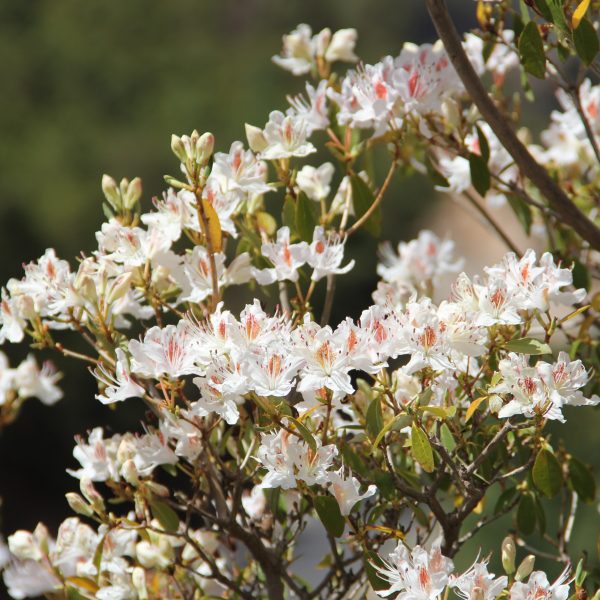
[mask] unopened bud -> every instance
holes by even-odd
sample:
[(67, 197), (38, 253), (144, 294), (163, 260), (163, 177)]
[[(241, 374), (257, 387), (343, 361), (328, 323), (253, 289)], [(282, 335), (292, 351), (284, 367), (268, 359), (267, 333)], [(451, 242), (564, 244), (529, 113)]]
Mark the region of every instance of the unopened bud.
[(142, 182), (140, 178), (136, 177), (131, 181), (127, 187), (127, 191), (123, 196), (123, 205), (126, 210), (132, 210), (141, 197), (142, 191)]
[(136, 597), (140, 600), (147, 600), (148, 596), (146, 585), (146, 579), (145, 570), (141, 567), (135, 567), (131, 573), (132, 583), (136, 591)]
[(488, 400), (488, 405), (491, 412), (495, 414), (499, 412), (503, 405), (503, 402), (501, 397), (497, 395), (492, 395)]
[(201, 135), (196, 144), (196, 162), (202, 166), (206, 165), (209, 161), (213, 153), (215, 140), (213, 134), (208, 132)]
[(460, 108), (458, 103), (452, 99), (449, 98), (444, 100), (442, 104), (442, 114), (446, 119), (450, 127), (455, 128), (460, 124), (461, 118), (461, 113)]
[(82, 299), (91, 303), (95, 303), (97, 300), (97, 294), (96, 285), (91, 276), (86, 273), (78, 274), (78, 275), (75, 281), (74, 286), (79, 295)]
[(123, 297), (129, 290), (132, 276), (132, 272), (124, 272), (117, 276), (110, 284), (107, 295), (107, 302), (111, 304)]
[(152, 481), (147, 481), (145, 484), (147, 488), (155, 495), (162, 497), (168, 497), (170, 494), (169, 489), (165, 486), (156, 482)]
[(246, 123), (245, 126), (245, 130), (248, 143), (251, 150), (258, 153), (262, 152), (267, 146), (268, 144), (263, 132), (260, 128)]
[(187, 155), (184, 143), (183, 143), (181, 138), (178, 136), (173, 134), (171, 137), (171, 148), (176, 157), (181, 161), (179, 162), (185, 162), (187, 159)]
[(24, 530), (19, 530), (8, 537), (8, 545), (11, 553), (17, 558), (21, 560), (39, 560), (42, 558), (42, 554), (32, 533)]
[(521, 581), (528, 577), (533, 570), (535, 562), (535, 556), (530, 554), (523, 559), (516, 572), (515, 577), (515, 581)]
[(177, 189), (187, 188), (188, 184), (181, 181), (169, 175), (164, 175), (163, 177), (166, 183), (170, 186)]
[(80, 489), (84, 497), (90, 504), (92, 509), (97, 513), (101, 514), (105, 512), (105, 506), (103, 498), (95, 488), (91, 480), (87, 478), (82, 478), (80, 482)]
[(140, 484), (139, 475), (137, 469), (133, 460), (131, 459), (126, 460), (121, 468), (121, 474), (126, 481), (132, 486), (136, 487)]
[(357, 38), (357, 31), (351, 27), (347, 29), (341, 29), (335, 32), (327, 49), (325, 55), (327, 62), (341, 61), (348, 62), (356, 62), (359, 58), (353, 53)]
[(513, 539), (511, 536), (507, 536), (502, 542), (501, 551), (501, 558), (503, 567), (506, 573), (510, 575), (515, 571), (515, 565), (516, 547)]
[(94, 514), (94, 512), (90, 505), (87, 504), (81, 495), (73, 492), (70, 492), (65, 494), (66, 499), (70, 507), (75, 513), (88, 517), (92, 517)]
[(331, 29), (327, 28), (322, 29), (317, 36), (316, 45), (316, 52), (317, 56), (324, 56), (327, 49), (331, 41)]
[(114, 179), (105, 173), (102, 178), (102, 189), (106, 199), (113, 209), (118, 211), (122, 205), (121, 199), (121, 195)]
[(33, 532), (33, 535), (36, 542), (43, 554), (48, 554), (50, 545), (50, 536), (47, 528), (44, 524), (39, 522)]

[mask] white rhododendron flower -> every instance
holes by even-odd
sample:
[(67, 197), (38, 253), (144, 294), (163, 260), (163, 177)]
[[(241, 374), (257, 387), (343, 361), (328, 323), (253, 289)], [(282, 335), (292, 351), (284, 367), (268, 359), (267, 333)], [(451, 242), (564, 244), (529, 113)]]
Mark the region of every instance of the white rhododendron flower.
[(272, 111), (269, 116), (269, 120), (265, 126), (264, 131), (264, 137), (266, 141), (266, 145), (260, 155), (262, 159), (267, 160), (283, 159), (293, 157), (304, 157), (317, 151), (316, 148), (308, 140), (309, 133), (307, 123), (302, 116), (289, 115), (285, 115), (279, 111)]
[(416, 546), (410, 551), (402, 542), (398, 542), (397, 546), (382, 566), (374, 565), (380, 576), (389, 583), (389, 588), (376, 592), (380, 597), (387, 597), (399, 592), (398, 598), (409, 600), (435, 600), (448, 584), (454, 568), (453, 562), (441, 554), (441, 540), (437, 539), (429, 552), (420, 546)]
[(317, 168), (306, 165), (298, 172), (296, 180), (299, 189), (305, 193), (311, 200), (318, 201), (326, 199), (330, 192), (330, 184), (334, 171), (334, 167), (332, 163), (327, 162)]
[(336, 499), (339, 505), (341, 514), (345, 516), (349, 515), (355, 505), (362, 500), (370, 497), (377, 493), (377, 487), (374, 485), (369, 485), (366, 491), (360, 495), (360, 483), (352, 474), (347, 478), (344, 477), (344, 470), (342, 466), (341, 470), (330, 472), (328, 475), (330, 492)]

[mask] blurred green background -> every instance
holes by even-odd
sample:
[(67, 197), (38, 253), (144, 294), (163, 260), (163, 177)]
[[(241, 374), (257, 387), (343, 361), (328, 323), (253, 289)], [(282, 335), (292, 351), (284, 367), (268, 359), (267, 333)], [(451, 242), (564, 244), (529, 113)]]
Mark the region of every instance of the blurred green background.
[[(21, 264), (36, 258), (49, 246), (65, 259), (94, 248), (94, 234), (102, 221), (100, 175), (143, 177), (145, 206), (165, 188), (162, 176), (177, 169), (169, 147), (170, 134), (211, 130), (216, 136), (218, 150), (227, 150), (232, 140), (243, 139), (243, 122), (263, 125), (270, 110), (286, 108), (285, 94), (301, 92), (303, 82), (271, 64), (270, 57), (281, 49), (281, 36), (303, 21), (315, 29), (355, 27), (360, 31), (357, 52), (365, 62), (374, 62), (386, 53), (397, 54), (404, 41), (426, 42), (434, 40), (434, 32), (421, 0), (220, 0), (128, 0), (124, 3), (105, 0), (2, 0), (0, 12), (0, 280), (21, 275)], [(116, 413), (94, 401), (94, 380), (81, 365), (57, 361), (65, 374), (65, 399), (51, 409), (29, 400), (17, 422), (0, 435), (0, 495), (3, 499), (2, 530), (6, 534), (18, 528), (32, 528), (41, 519), (53, 529), (69, 514), (63, 493), (78, 486), (63, 470), (75, 465), (71, 455), (74, 436), (102, 423), (109, 432), (136, 426), (143, 413), (134, 402)], [(414, 236), (426, 209), (431, 209), (435, 201), (429, 185), (416, 177), (396, 184), (386, 208), (383, 236), (394, 241)], [(370, 294), (375, 286), (375, 241), (359, 236), (351, 255), (359, 262), (352, 274), (340, 279), (335, 318), (356, 314), (370, 303)], [(575, 440), (583, 459), (598, 462), (597, 439), (598, 417), (598, 412), (575, 431), (568, 426), (560, 430)], [(594, 546), (599, 524), (595, 507), (588, 507), (576, 523), (575, 546)], [(497, 525), (497, 535), (476, 536), (474, 546), (482, 546), (484, 554), (497, 548), (501, 536), (510, 525), (510, 518)], [(473, 1), (457, 0), (449, 3), (464, 28), (472, 21)], [(9, 348), (13, 361), (25, 357), (26, 348)]]

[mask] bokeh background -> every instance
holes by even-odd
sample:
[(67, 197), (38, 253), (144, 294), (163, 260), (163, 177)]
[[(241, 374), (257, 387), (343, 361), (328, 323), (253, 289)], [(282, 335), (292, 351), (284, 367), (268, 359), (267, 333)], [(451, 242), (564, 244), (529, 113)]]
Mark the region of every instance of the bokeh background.
[[(269, 58), (280, 50), (281, 36), (303, 21), (315, 29), (353, 27), (359, 28), (358, 53), (365, 62), (374, 62), (385, 54), (397, 54), (404, 41), (429, 42), (436, 38), (421, 0), (191, 0), (111, 2), (107, 0), (2, 0), (0, 8), (0, 282), (21, 274), (21, 265), (40, 256), (46, 247), (54, 247), (60, 257), (72, 259), (80, 252), (94, 249), (94, 234), (102, 221), (100, 175), (143, 177), (145, 206), (165, 188), (162, 176), (177, 169), (169, 147), (170, 134), (211, 130), (216, 136), (218, 150), (226, 151), (233, 140), (243, 139), (243, 122), (263, 125), (270, 110), (286, 108), (285, 94), (301, 92), (303, 82), (274, 66)], [(82, 365), (56, 360), (64, 374), (65, 399), (52, 408), (28, 400), (17, 422), (0, 433), (0, 464), (1, 530), (5, 535), (19, 528), (32, 529), (40, 519), (53, 531), (69, 512), (63, 493), (77, 488), (77, 481), (65, 474), (65, 466), (76, 467), (72, 454), (73, 437), (101, 423), (109, 433), (137, 426), (143, 410), (132, 401), (116, 412), (94, 400), (95, 382)], [(418, 176), (396, 181), (386, 205), (382, 236), (395, 242), (413, 237), (423, 225), (456, 239), (460, 250), (468, 255), (470, 270), (497, 259), (505, 250), (473, 217), (445, 197), (436, 197), (429, 184)], [(365, 236), (358, 236), (348, 251), (358, 264), (351, 274), (339, 279), (335, 319), (357, 314), (370, 303), (370, 295), (375, 286), (376, 242)], [(582, 459), (600, 464), (598, 453), (599, 413), (588, 411), (585, 418), (560, 429)], [(594, 548), (600, 525), (595, 505), (584, 508), (575, 524), (574, 549)], [(508, 517), (474, 540), (473, 547), (482, 547), (484, 554), (496, 549), (512, 520)], [(464, 0), (449, 2), (463, 29), (472, 25), (474, 2)], [(534, 111), (537, 118), (554, 104), (550, 93), (540, 94)], [(502, 217), (516, 239), (525, 246), (510, 215)], [(13, 362), (25, 357), (27, 348), (7, 348)]]

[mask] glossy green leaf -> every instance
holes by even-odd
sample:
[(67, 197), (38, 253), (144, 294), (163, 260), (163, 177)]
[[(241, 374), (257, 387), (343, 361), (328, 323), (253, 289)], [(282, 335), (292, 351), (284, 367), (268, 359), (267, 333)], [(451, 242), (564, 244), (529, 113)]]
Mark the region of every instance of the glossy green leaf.
[(536, 523), (536, 508), (535, 501), (532, 494), (528, 492), (523, 495), (518, 505), (516, 518), (519, 531), (526, 535), (530, 535), (535, 531)]
[(314, 498), (314, 505), (319, 517), (329, 534), (335, 537), (339, 537), (343, 534), (345, 526), (345, 522), (344, 518), (341, 514), (337, 500), (331, 495), (325, 496), (318, 496)]
[(483, 157), (477, 154), (471, 153), (469, 156), (469, 163), (471, 179), (473, 186), (481, 196), (485, 196), (491, 185), (491, 178), (487, 163), (483, 158)]
[(301, 240), (308, 242), (312, 241), (314, 230), (318, 222), (318, 208), (315, 202), (309, 199), (304, 192), (300, 192), (296, 200), (295, 213), (295, 222), (297, 232)]
[(562, 482), (562, 477), (561, 468), (554, 454), (548, 450), (544, 449), (537, 454), (532, 470), (533, 481), (536, 486), (546, 497), (551, 498), (555, 496), (560, 490)]
[(514, 499), (517, 492), (516, 487), (509, 487), (502, 492), (498, 498), (495, 505), (494, 511), (494, 515), (500, 514), (506, 510), (510, 504)]
[(530, 206), (519, 197), (515, 195), (507, 195), (508, 201), (513, 211), (521, 224), (527, 235), (530, 235), (531, 226), (533, 221), (532, 212)]
[(153, 517), (156, 518), (165, 530), (172, 533), (177, 531), (179, 527), (179, 518), (176, 512), (165, 502), (161, 500), (154, 500), (150, 502), (150, 506)]
[(573, 41), (578, 55), (586, 65), (590, 65), (594, 60), (600, 48), (597, 32), (591, 22), (587, 19), (583, 19), (577, 28), (573, 31)]
[(288, 195), (285, 199), (283, 206), (282, 213), (282, 222), (283, 226), (287, 226), (293, 234), (295, 233), (296, 223), (296, 205), (294, 199)]
[(430, 443), (427, 434), (415, 424), (413, 423), (411, 430), (411, 445), (413, 457), (422, 467), (425, 471), (431, 473), (434, 469), (434, 462), (433, 451)]
[(507, 351), (530, 355), (536, 355), (551, 354), (552, 351), (549, 345), (532, 338), (522, 338), (510, 340), (504, 347)]
[(543, 41), (539, 31), (538, 27), (534, 21), (531, 21), (525, 25), (518, 42), (519, 51), (522, 65), (526, 71), (537, 78), (544, 79), (546, 71), (546, 59)]
[(490, 151), (489, 144), (485, 135), (481, 129), (477, 124), (476, 129), (478, 136), (479, 145), (480, 151), (480, 155), (487, 165), (489, 161), (490, 155)]
[(442, 444), (447, 451), (451, 453), (456, 447), (456, 442), (447, 424), (443, 423), (440, 429), (440, 439)]
[(372, 438), (376, 439), (383, 427), (383, 419), (380, 399), (378, 397), (372, 400), (367, 409), (366, 418), (366, 425), (367, 431)]
[(568, 463), (568, 480), (573, 490), (578, 494), (580, 499), (585, 502), (590, 503), (594, 501), (596, 494), (596, 486), (594, 478), (589, 468), (577, 459), (571, 456)]
[(305, 425), (295, 418), (290, 416), (286, 417), (293, 423), (296, 429), (304, 441), (306, 442), (313, 452), (317, 452), (317, 446), (316, 441), (314, 437), (311, 432), (307, 429)]

